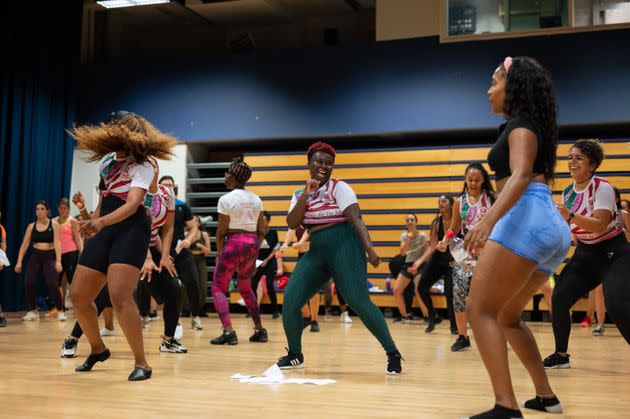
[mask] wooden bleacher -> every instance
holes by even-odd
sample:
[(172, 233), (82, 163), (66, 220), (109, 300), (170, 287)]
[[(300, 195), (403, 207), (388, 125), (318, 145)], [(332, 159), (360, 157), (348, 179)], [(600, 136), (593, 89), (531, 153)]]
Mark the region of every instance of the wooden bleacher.
[[(420, 229), (428, 234), (429, 225), (437, 213), (437, 197), (443, 194), (460, 195), (463, 186), (465, 166), (470, 162), (481, 162), (487, 167), (486, 157), (489, 149), (487, 145), (473, 146), (453, 146), (386, 149), (338, 150), (333, 177), (347, 181), (357, 193), (364, 220), (383, 262), (378, 268), (368, 267), (368, 281), (384, 290), (386, 279), (389, 275), (388, 264), (390, 258), (398, 254), (400, 234), (405, 230), (404, 223), (405, 215), (410, 213), (417, 214)], [(287, 229), (285, 219), (293, 191), (303, 187), (308, 176), (305, 152), (246, 154), (245, 161), (253, 167), (253, 175), (247, 187), (262, 198), (265, 209), (272, 213), (271, 225), (279, 231), (280, 241), (284, 240)], [(630, 194), (630, 145), (627, 140), (603, 140), (606, 159), (597, 172), (621, 190), (622, 194)], [(564, 142), (558, 148), (557, 178), (553, 187), (554, 197), (558, 196), (563, 188), (571, 182), (566, 163), (568, 152), (572, 142)], [(372, 294), (373, 301), (381, 307), (395, 307), (391, 293)], [(297, 261), (297, 252), (291, 248), (284, 257), (285, 272), (291, 272)], [(434, 302), (439, 309), (445, 307), (444, 296), (433, 295)], [(575, 310), (583, 310), (585, 305), (581, 300)], [(572, 245), (568, 257), (575, 251)], [(547, 309), (543, 301), (540, 307)]]

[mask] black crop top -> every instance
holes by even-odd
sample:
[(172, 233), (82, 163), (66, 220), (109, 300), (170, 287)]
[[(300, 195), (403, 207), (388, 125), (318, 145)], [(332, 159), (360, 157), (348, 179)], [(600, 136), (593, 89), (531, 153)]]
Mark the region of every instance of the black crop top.
[(48, 226), (45, 230), (41, 232), (37, 230), (37, 222), (34, 223), (31, 235), (31, 243), (54, 243), (54, 236), (53, 231), (52, 220), (49, 220)]
[(525, 128), (531, 131), (536, 135), (538, 142), (537, 155), (534, 163), (533, 172), (537, 174), (541, 174), (545, 173), (542, 150), (542, 140), (534, 124), (525, 116), (517, 116), (507, 121), (499, 127), (499, 137), (489, 152), (487, 159), (491, 169), (495, 172), (495, 176), (496, 182), (510, 176), (511, 172), (509, 164), (509, 144), (508, 139), (510, 134), (514, 129), (521, 128)]

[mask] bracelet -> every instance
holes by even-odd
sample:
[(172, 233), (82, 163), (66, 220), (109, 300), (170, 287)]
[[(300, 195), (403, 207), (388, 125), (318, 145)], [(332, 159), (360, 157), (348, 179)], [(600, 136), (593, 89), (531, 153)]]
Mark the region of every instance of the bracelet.
[(570, 224), (571, 222), (575, 216), (575, 213), (574, 212), (570, 212), (569, 216), (567, 220)]

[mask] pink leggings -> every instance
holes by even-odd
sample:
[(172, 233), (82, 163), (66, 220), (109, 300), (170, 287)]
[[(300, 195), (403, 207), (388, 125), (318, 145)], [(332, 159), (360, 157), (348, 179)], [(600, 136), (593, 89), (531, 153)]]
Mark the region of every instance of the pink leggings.
[(249, 313), (255, 325), (260, 325), (260, 313), (255, 293), (251, 290), (251, 281), (256, 271), (255, 262), (258, 254), (259, 246), (258, 236), (254, 233), (232, 233), (225, 237), (224, 246), (216, 264), (212, 286), (214, 305), (224, 328), (231, 327), (231, 321), (229, 313), (229, 302), (225, 294), (228, 290), (229, 282), (236, 270), (238, 272), (237, 281), (239, 291), (247, 307)]

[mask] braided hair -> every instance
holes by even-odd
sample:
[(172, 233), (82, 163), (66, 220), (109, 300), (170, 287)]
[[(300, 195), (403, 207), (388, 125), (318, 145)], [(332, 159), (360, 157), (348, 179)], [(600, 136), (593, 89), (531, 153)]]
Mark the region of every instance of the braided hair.
[(252, 174), (252, 170), (250, 166), (245, 163), (240, 157), (236, 157), (232, 159), (228, 172), (229, 173), (234, 176), (235, 180), (240, 184), (245, 185), (250, 178)]
[(330, 145), (326, 143), (322, 142), (316, 142), (309, 147), (307, 153), (308, 161), (310, 161), (312, 156), (315, 152), (320, 152), (325, 153), (331, 155), (334, 159), (336, 156), (336, 150)]

